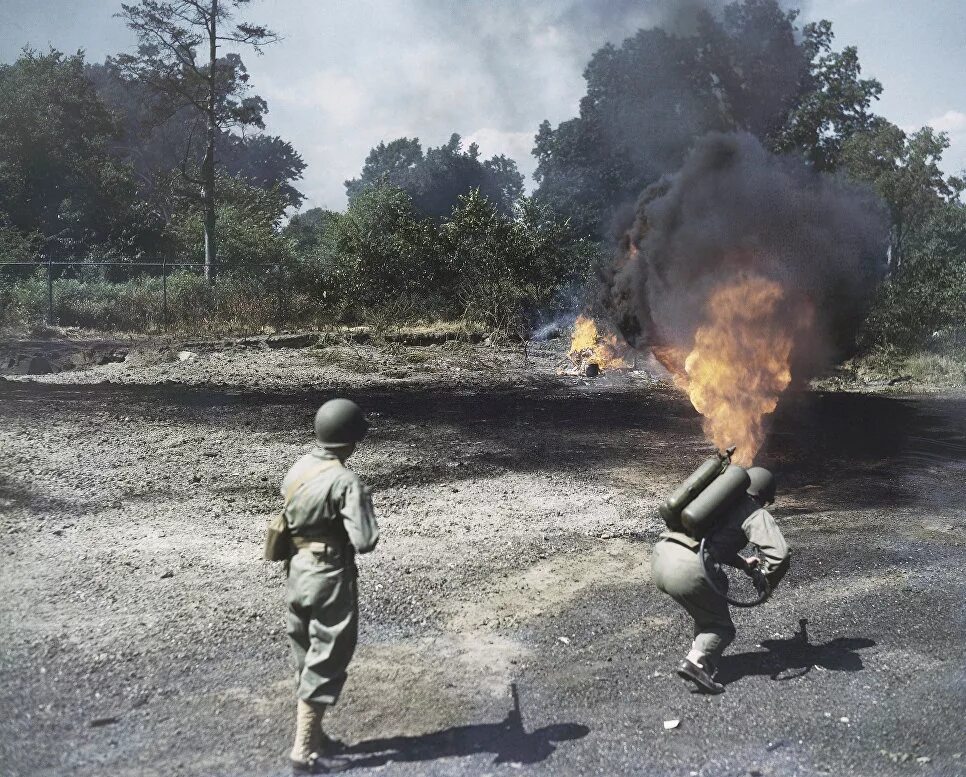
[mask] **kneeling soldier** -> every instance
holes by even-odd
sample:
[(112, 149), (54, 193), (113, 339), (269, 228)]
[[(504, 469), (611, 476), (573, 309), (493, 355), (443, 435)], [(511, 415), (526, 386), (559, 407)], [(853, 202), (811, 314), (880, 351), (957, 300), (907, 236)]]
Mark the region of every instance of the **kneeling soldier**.
[(334, 399), (322, 405), (315, 417), (316, 448), (296, 461), (285, 477), (281, 490), (286, 501), (285, 514), (295, 551), (289, 566), (286, 595), (288, 607), (287, 630), (297, 667), (298, 697), (295, 741), (290, 756), (294, 772), (325, 773), (346, 765), (332, 756), (339, 746), (321, 732), (324, 710), (338, 701), (357, 642), (358, 622), (355, 552), (366, 553), (374, 549), (380, 535), (368, 489), (343, 465), (366, 434), (369, 425), (358, 405), (346, 399)]
[[(683, 532), (665, 531), (652, 552), (652, 578), (656, 586), (680, 604), (694, 620), (694, 640), (690, 651), (677, 670), (681, 677), (695, 684), (700, 692), (721, 693), (725, 687), (713, 679), (718, 660), (736, 634), (727, 601), (710, 587), (704, 576), (698, 551), (699, 542)], [(773, 589), (788, 570), (790, 559), (789, 549), (773, 517), (764, 507), (775, 500), (775, 482), (771, 472), (758, 466), (747, 470), (751, 483), (745, 496), (719, 519), (706, 541), (706, 549), (714, 559), (733, 559), (749, 542), (759, 547), (760, 558), (748, 559), (751, 566), (759, 566)]]

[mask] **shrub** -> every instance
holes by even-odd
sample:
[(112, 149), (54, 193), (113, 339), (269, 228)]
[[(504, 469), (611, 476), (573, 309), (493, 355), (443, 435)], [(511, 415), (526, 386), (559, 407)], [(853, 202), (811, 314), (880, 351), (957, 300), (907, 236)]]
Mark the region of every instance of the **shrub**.
[(392, 187), (382, 186), (361, 192), (344, 214), (332, 222), (329, 239), (318, 256), (326, 274), (323, 280), (331, 309), (340, 320), (355, 323), (403, 306), (399, 313), (403, 320), (421, 312), (419, 318), (437, 315), (447, 294), (446, 289), (450, 282), (436, 236), (436, 230), (430, 221), (417, 218), (410, 199), (403, 191)]
[(565, 292), (575, 284), (582, 284), (586, 281), (593, 255), (592, 244), (573, 240), (567, 224), (556, 221), (547, 209), (526, 198), (519, 202), (512, 217), (499, 212), (478, 190), (461, 197), (452, 215), (439, 229), (443, 252), (449, 257), (457, 298), (463, 307), (462, 315), (486, 327), (506, 331), (517, 331), (532, 324), (540, 313), (546, 314), (564, 305)]
[(966, 209), (956, 204), (941, 209), (916, 236), (903, 264), (880, 290), (877, 300), (864, 326), (862, 338), (864, 346), (895, 346), (906, 351), (960, 341), (966, 321)]

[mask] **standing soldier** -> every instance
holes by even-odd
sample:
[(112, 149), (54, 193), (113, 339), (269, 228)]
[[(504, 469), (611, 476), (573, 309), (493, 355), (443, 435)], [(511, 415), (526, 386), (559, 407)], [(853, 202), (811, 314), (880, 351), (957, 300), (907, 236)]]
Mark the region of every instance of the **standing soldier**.
[(295, 773), (326, 773), (347, 765), (333, 756), (339, 745), (322, 733), (322, 719), (327, 707), (336, 703), (346, 679), (347, 669), (356, 647), (358, 628), (357, 574), (354, 555), (374, 550), (379, 534), (369, 491), (355, 474), (343, 466), (367, 432), (369, 425), (356, 403), (345, 399), (332, 399), (321, 406), (315, 415), (316, 448), (299, 459), (288, 472), (280, 489), (285, 500), (284, 517), (291, 536), (294, 553), (290, 560), (286, 596), (288, 606), (287, 631), (297, 667), (298, 696), (295, 740), (290, 757)]
[[(686, 680), (694, 683), (702, 693), (722, 693), (725, 687), (714, 680), (717, 662), (736, 634), (727, 601), (710, 587), (703, 573), (698, 540), (682, 532), (664, 531), (652, 554), (652, 578), (658, 589), (668, 594), (684, 608), (694, 620), (694, 640), (690, 651), (676, 672)], [(750, 483), (746, 494), (718, 520), (705, 542), (707, 551), (714, 559), (728, 563), (739, 557), (737, 552), (750, 543), (758, 547), (760, 556), (747, 560), (748, 569), (759, 567), (773, 589), (787, 572), (790, 561), (789, 549), (773, 517), (764, 507), (775, 500), (775, 481), (770, 471), (759, 466), (748, 469)]]

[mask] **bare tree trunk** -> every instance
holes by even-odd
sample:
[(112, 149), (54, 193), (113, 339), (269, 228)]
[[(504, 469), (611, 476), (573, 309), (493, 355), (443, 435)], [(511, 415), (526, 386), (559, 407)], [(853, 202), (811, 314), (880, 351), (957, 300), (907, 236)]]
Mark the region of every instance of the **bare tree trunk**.
[(211, 0), (211, 20), (209, 30), (209, 88), (207, 110), (206, 152), (202, 168), (202, 193), (204, 213), (205, 257), (205, 277), (208, 284), (213, 284), (217, 271), (216, 215), (215, 204), (215, 144), (217, 132), (216, 105), (217, 18), (218, 8), (218, 0)]
[(204, 268), (206, 281), (210, 284), (214, 284), (217, 268), (216, 220), (214, 188), (215, 182), (213, 158), (213, 142), (209, 141), (203, 165), (202, 176), (203, 183), (202, 188), (205, 251)]
[(897, 221), (893, 226), (890, 231), (889, 262), (890, 277), (894, 282), (898, 279), (903, 270), (903, 255), (905, 231), (901, 221)]

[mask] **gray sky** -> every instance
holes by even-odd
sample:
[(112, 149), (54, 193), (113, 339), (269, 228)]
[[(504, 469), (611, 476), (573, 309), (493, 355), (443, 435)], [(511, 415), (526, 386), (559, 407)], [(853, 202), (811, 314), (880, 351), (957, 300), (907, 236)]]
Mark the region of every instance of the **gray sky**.
[[(269, 101), (268, 130), (292, 142), (309, 164), (300, 188), (309, 197), (305, 206), (343, 207), (345, 199), (342, 181), (357, 174), (369, 149), (380, 141), (402, 136), (418, 136), (425, 146), (444, 143), (453, 131), (478, 142), (485, 156), (503, 152), (515, 159), (528, 177), (533, 168), (532, 137), (543, 118), (555, 124), (574, 115), (584, 86), (581, 74), (589, 55), (606, 40), (618, 41), (639, 27), (659, 20), (665, 10), (684, 0), (487, 0), (253, 0), (245, 16), (270, 25), (285, 39), (262, 55), (245, 54), (255, 90)], [(885, 88), (876, 111), (908, 130), (927, 124), (949, 133), (953, 143), (944, 165), (949, 173), (966, 167), (966, 1), (956, 0), (806, 0), (802, 20), (831, 19), (838, 47), (857, 44), (864, 74), (879, 77)], [(92, 62), (133, 46), (132, 34), (112, 15), (120, 8), (120, 0), (0, 0), (0, 61), (11, 62), (26, 43), (38, 49), (51, 45), (69, 52), (83, 47)]]

